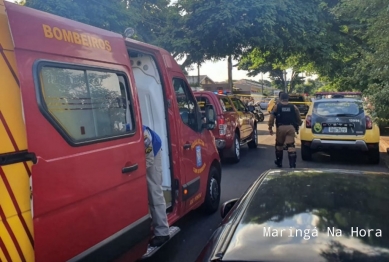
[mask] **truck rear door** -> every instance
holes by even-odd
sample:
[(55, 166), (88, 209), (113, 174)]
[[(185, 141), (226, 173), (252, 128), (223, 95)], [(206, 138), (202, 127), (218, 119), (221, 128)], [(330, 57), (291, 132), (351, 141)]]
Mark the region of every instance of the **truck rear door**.
[(134, 247), (145, 240), (144, 250), (145, 252), (150, 231), (150, 218), (148, 210), (144, 146), (140, 116), (133, 83), (128, 79), (129, 69), (125, 66), (128, 62), (127, 51), (122, 37), (116, 34), (52, 15), (6, 2), (7, 13), (14, 44), (27, 137), (28, 150), (37, 156), (38, 162), (32, 168), (32, 207), (35, 244), (35, 261), (111, 260), (123, 252)]

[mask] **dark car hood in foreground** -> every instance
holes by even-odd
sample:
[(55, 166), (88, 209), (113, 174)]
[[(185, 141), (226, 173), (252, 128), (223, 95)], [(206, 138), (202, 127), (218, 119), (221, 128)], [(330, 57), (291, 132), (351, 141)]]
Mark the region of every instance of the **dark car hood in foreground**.
[[(296, 171), (284, 170), (270, 171), (261, 181), (258, 188), (248, 200), (248, 205), (240, 218), (227, 227), (237, 225), (232, 236), (225, 240), (229, 241), (225, 247), (222, 261), (389, 261), (389, 174), (339, 170), (296, 169)], [(366, 236), (362, 237), (363, 231), (359, 230), (366, 230)], [(367, 234), (368, 229), (372, 229), (368, 238)], [(302, 230), (302, 236), (296, 230)], [(337, 233), (333, 237), (330, 232)], [(317, 236), (313, 233), (317, 229)], [(271, 234), (266, 236), (268, 230)]]

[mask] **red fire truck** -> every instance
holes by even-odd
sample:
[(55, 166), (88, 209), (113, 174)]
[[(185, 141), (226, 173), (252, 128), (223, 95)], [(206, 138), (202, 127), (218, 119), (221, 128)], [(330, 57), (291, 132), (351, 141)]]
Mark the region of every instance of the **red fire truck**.
[[(170, 226), (191, 210), (201, 207), (210, 214), (218, 209), (220, 198), (221, 164), (211, 131), (215, 126), (213, 106), (208, 106), (205, 118), (201, 115), (195, 98), (179, 66), (167, 51), (151, 45), (124, 38), (121, 35), (39, 11), (0, 0), (0, 70), (1, 74), (0, 117), (0, 261), (105, 261), (123, 258), (127, 261), (134, 261), (155, 251), (147, 247), (152, 232), (147, 197), (145, 151), (141, 124), (147, 125), (159, 134), (162, 140), (162, 162), (163, 186)], [(172, 234), (178, 233), (178, 228), (172, 227)]]

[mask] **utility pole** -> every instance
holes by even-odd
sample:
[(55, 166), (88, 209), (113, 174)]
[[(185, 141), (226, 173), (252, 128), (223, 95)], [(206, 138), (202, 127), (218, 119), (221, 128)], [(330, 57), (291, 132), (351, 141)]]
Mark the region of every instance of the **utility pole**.
[(198, 74), (198, 86), (199, 90), (198, 88), (199, 91), (201, 86), (200, 83), (200, 63), (197, 64)]
[(284, 72), (284, 92), (287, 93), (287, 73), (285, 69)]
[(262, 74), (262, 96), (264, 92), (264, 88), (263, 77), (263, 71)]

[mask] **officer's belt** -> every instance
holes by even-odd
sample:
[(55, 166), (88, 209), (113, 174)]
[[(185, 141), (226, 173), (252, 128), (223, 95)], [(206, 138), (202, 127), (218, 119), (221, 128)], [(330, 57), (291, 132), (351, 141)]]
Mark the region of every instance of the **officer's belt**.
[(293, 126), (296, 124), (292, 123), (279, 123), (281, 124), (277, 123), (276, 125), (277, 127), (282, 126), (287, 126), (291, 125)]

